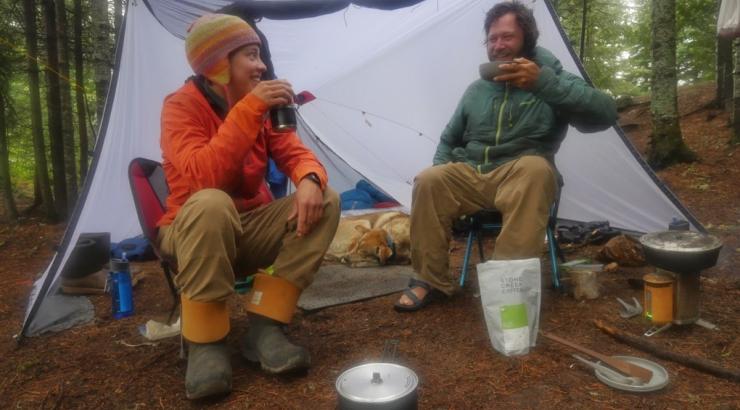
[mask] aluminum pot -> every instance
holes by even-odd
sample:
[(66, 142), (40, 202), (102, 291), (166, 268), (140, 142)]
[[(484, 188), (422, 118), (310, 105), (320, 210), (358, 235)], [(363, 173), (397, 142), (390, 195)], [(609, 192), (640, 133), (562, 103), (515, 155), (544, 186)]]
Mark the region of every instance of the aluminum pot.
[(716, 237), (712, 235), (689, 231), (665, 231), (661, 232), (644, 234), (640, 239), (648, 263), (659, 268), (678, 273), (697, 273), (716, 264), (722, 245), (721, 241)]
[(412, 410), (417, 408), (417, 401), (418, 377), (411, 369), (394, 363), (377, 362), (364, 364), (353, 367), (343, 372), (338, 378), (335, 385), (338, 394), (339, 410), (373, 410), (377, 409), (390, 410)]

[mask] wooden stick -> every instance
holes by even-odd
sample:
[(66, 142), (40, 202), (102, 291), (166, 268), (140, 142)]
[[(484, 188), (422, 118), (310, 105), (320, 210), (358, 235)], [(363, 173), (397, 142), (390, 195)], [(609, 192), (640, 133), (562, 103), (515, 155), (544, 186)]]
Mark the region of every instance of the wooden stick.
[(740, 369), (725, 368), (705, 359), (687, 355), (674, 353), (661, 346), (615, 328), (608, 325), (601, 320), (594, 320), (595, 326), (604, 332), (621, 342), (652, 354), (657, 357), (668, 360), (720, 377), (736, 381), (740, 381)]
[(579, 351), (599, 360), (604, 363), (612, 367), (625, 375), (638, 378), (642, 380), (646, 383), (650, 381), (653, 375), (652, 371), (635, 364), (629, 362), (605, 355), (552, 334), (540, 330), (540, 334), (545, 337), (552, 340)]

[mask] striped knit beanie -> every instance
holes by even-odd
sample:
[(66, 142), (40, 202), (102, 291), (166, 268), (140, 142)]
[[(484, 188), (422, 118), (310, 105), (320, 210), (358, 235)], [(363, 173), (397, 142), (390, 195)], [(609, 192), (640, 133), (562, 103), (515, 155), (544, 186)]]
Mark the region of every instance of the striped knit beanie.
[(195, 20), (189, 28), (185, 43), (187, 58), (191, 67), (196, 74), (201, 74), (213, 82), (223, 85), (228, 84), (230, 80), (228, 56), (231, 52), (243, 46), (253, 44), (262, 44), (256, 32), (245, 21), (238, 17), (224, 14), (207, 14)]

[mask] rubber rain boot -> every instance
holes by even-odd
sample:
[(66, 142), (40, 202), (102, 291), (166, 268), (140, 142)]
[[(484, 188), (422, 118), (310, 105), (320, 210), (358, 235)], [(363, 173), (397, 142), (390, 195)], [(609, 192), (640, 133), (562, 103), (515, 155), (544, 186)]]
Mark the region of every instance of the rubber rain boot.
[(288, 373), (306, 369), (310, 366), (310, 355), (306, 349), (290, 342), (282, 329), (283, 324), (263, 316), (250, 313), (248, 331), (242, 342), (242, 355), (251, 362), (260, 363), (262, 370), (272, 374)]
[(225, 302), (207, 302), (193, 301), (181, 294), (182, 310), (182, 336), (187, 341), (189, 349), (185, 384), (186, 388), (186, 395), (188, 399), (198, 399), (211, 396), (229, 394), (232, 388), (232, 371), (229, 350), (225, 340), (230, 328), (228, 309)]
[(190, 342), (188, 346), (189, 351), (186, 375), (186, 397), (191, 400), (220, 395), (225, 395), (231, 392), (232, 386), (232, 371), (229, 350), (225, 342), (221, 342), (201, 344)]

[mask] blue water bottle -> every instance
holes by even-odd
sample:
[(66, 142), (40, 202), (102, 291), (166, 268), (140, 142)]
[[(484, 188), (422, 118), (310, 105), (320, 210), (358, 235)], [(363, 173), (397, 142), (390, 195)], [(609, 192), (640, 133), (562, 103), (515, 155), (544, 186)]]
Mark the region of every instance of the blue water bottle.
[(122, 259), (111, 259), (110, 263), (111, 267), (108, 279), (109, 283), (108, 288), (111, 294), (112, 300), (112, 314), (115, 319), (119, 319), (130, 316), (134, 313), (133, 294), (131, 276), (129, 268), (129, 263), (124, 252)]

